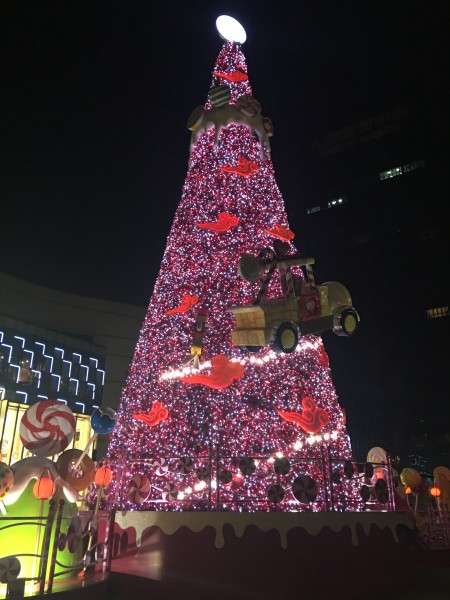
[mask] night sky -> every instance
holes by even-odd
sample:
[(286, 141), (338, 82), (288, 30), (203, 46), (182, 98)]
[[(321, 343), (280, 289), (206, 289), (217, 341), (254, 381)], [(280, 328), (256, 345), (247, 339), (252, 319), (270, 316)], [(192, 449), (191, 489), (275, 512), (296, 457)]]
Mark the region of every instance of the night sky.
[(408, 0), (356, 2), (161, 2), (158, 7), (149, 1), (64, 2), (13, 2), (0, 5), (0, 31), (1, 113), (0, 158), (1, 235), (0, 270), (23, 279), (69, 292), (146, 306), (152, 291), (187, 170), (189, 138), (186, 121), (192, 110), (206, 99), (214, 63), (223, 43), (215, 27), (216, 16), (226, 13), (238, 19), (248, 32), (244, 48), (254, 96), (262, 103), (263, 114), (273, 119), (275, 133), (271, 144), (276, 176), (293, 229), (301, 237), (306, 200), (302, 193), (302, 162), (310, 151), (312, 138), (383, 107), (413, 97), (433, 110), (449, 77), (449, 3)]

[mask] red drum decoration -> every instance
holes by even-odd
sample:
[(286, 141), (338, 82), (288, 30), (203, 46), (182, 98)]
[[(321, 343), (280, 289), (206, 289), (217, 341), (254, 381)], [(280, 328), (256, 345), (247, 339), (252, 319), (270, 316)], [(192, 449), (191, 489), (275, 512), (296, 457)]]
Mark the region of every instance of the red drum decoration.
[(56, 485), (52, 478), (44, 474), (38, 479), (37, 479), (33, 487), (33, 493), (36, 498), (40, 500), (49, 500), (54, 494), (56, 490)]
[(107, 486), (111, 483), (113, 475), (111, 470), (108, 466), (103, 466), (96, 470), (94, 482), (98, 486)]

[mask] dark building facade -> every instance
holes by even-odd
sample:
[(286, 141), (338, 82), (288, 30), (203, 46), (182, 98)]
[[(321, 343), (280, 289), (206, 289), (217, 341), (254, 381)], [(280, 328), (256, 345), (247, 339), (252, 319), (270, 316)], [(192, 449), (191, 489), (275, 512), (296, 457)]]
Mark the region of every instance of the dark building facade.
[(361, 317), (360, 329), (353, 339), (337, 339), (331, 334), (324, 334), (324, 341), (330, 355), (332, 371), (341, 404), (346, 409), (350, 434), (355, 455), (362, 461), (372, 446), (381, 446), (400, 459), (401, 464), (430, 471), (436, 466), (449, 463), (450, 431), (448, 350), (450, 341), (449, 237), (448, 199), (450, 190), (447, 164), (448, 122), (432, 104), (402, 101), (365, 114), (361, 111), (347, 123), (339, 123), (333, 131), (318, 131), (310, 137), (309, 151), (302, 175), (303, 199), (290, 219), (302, 223), (302, 251), (316, 258), (316, 272), (321, 281), (337, 280), (347, 285)]

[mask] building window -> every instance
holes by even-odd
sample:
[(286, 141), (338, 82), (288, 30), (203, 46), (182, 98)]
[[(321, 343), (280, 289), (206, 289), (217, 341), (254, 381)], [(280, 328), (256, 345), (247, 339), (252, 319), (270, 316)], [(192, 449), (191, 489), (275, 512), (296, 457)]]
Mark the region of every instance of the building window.
[(449, 316), (449, 309), (448, 305), (443, 307), (433, 308), (427, 310), (427, 318), (430, 319), (445, 317)]
[(328, 208), (332, 208), (343, 205), (343, 204), (347, 203), (347, 198), (345, 197), (337, 197), (339, 198), (334, 198), (329, 201), (328, 202)]
[(392, 178), (398, 176), (402, 174), (402, 167), (395, 167), (395, 168), (384, 171), (379, 173), (380, 180), (384, 180)]
[(322, 208), (318, 205), (317, 205), (307, 208), (307, 214), (312, 214), (320, 211), (321, 209)]
[(381, 181), (395, 177), (415, 170), (424, 167), (426, 163), (426, 159), (422, 159), (415, 161), (411, 162), (379, 173), (379, 178)]

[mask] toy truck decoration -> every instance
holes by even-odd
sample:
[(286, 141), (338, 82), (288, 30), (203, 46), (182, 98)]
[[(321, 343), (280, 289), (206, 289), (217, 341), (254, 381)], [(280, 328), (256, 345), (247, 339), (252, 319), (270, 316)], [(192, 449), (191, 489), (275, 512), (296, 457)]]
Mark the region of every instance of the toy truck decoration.
[[(331, 329), (337, 336), (352, 336), (357, 329), (360, 319), (358, 313), (352, 305), (351, 297), (347, 289), (340, 282), (332, 281), (316, 286), (312, 266), (315, 261), (312, 257), (288, 256), (281, 256), (266, 248), (258, 257), (245, 253), (240, 259), (238, 265), (239, 274), (244, 281), (254, 283), (268, 271), (263, 280), (258, 294), (252, 305), (228, 307), (228, 311), (234, 314), (236, 321), (232, 336), (233, 345), (244, 347), (251, 352), (258, 352), (262, 347), (269, 346), (276, 352), (290, 353), (296, 349), (301, 336), (312, 334), (316, 335)], [(266, 292), (275, 269), (279, 271), (284, 297), (270, 300), (266, 298)], [(304, 279), (292, 273), (291, 267), (300, 267), (304, 272)]]

